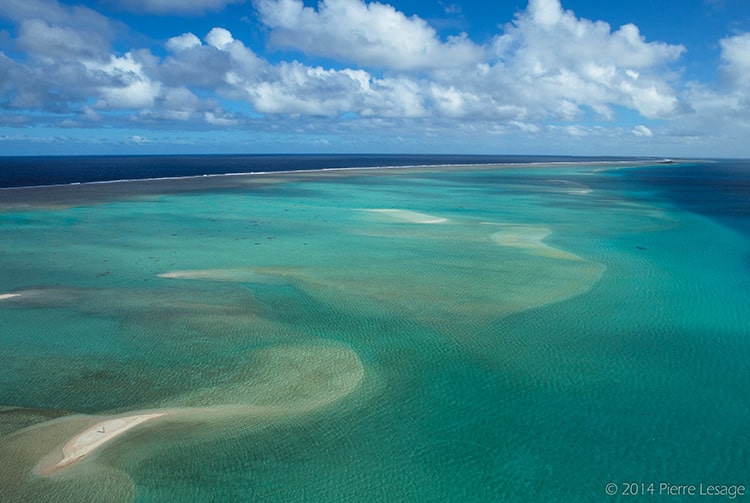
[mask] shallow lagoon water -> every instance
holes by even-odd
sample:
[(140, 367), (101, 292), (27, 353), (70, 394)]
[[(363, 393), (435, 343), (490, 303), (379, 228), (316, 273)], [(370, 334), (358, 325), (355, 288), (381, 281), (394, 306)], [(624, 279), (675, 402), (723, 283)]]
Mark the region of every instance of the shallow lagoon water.
[[(668, 172), (678, 187), (682, 164), (610, 170), (605, 165), (560, 165), (430, 168), (277, 174), (95, 186), (27, 189), (29, 206), (17, 190), (0, 193), (0, 293), (17, 295), (0, 300), (0, 395), (1, 455), (0, 478), (0, 500), (54, 499), (61, 501), (602, 501), (607, 483), (746, 484), (750, 466), (748, 418), (750, 287), (748, 235), (711, 214), (701, 214), (649, 182), (647, 174)], [(70, 467), (45, 478), (33, 470), (75, 434), (102, 418), (154, 410), (180, 411), (130, 430)], [(708, 163), (687, 165), (692, 179), (695, 170), (712, 171)], [(721, 192), (695, 194), (720, 200)]]

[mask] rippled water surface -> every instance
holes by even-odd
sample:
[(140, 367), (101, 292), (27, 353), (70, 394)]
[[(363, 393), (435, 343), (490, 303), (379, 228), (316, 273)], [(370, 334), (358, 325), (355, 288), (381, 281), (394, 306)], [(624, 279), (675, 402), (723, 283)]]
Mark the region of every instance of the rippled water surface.
[[(750, 294), (749, 163), (705, 162), (666, 165), (584, 164), (415, 168), (274, 174), (1, 190), (0, 199), (0, 401), (0, 501), (385, 501), (602, 501), (608, 483), (749, 484)], [(91, 426), (144, 414), (160, 415), (118, 435), (61, 470), (43, 473), (62, 457), (61, 447)]]

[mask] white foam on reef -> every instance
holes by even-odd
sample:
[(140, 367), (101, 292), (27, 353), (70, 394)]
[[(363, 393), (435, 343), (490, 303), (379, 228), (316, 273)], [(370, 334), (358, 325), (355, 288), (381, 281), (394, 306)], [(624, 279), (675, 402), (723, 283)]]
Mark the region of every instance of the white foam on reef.
[(365, 209), (361, 211), (384, 214), (396, 220), (409, 223), (424, 224), (436, 224), (448, 222), (448, 218), (439, 217), (416, 211), (399, 209)]
[[(277, 175), (326, 173), (332, 172), (398, 170), (458, 168), (497, 169), (536, 167), (599, 166), (591, 172), (605, 171), (611, 169), (635, 168), (664, 163), (658, 161), (639, 159), (631, 160), (597, 160), (510, 162), (475, 162), (398, 165), (360, 166), (322, 168), (310, 169), (293, 169), (274, 171), (260, 171), (213, 173), (191, 175), (118, 179), (112, 180), (98, 180), (86, 182), (74, 182), (53, 184), (0, 187), (0, 191), (8, 191), (54, 187), (65, 187), (143, 182), (183, 180), (190, 180), (206, 178), (272, 176)], [(710, 162), (703, 160), (699, 161), (691, 160), (689, 162)], [(679, 162), (686, 162), (686, 159), (680, 159)], [(678, 162), (672, 159), (670, 164)]]
[(22, 294), (14, 293), (7, 293), (5, 294), (0, 294), (0, 301), (22, 296), (20, 295)]

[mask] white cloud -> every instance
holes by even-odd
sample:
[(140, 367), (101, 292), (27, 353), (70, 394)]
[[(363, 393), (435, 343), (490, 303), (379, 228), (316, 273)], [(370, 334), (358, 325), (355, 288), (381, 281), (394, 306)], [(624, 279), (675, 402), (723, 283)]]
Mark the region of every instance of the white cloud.
[(318, 116), (328, 116), (356, 110), (361, 102), (362, 95), (369, 86), (369, 77), (366, 72), (355, 70), (328, 70), (318, 67), (308, 67), (295, 62), (293, 63), (282, 63), (276, 70), (274, 78), (256, 83), (248, 83), (245, 88), (248, 98), (253, 104), (256, 110), (263, 113), (303, 114)]
[(255, 74), (267, 66), (267, 63), (257, 56), (252, 50), (248, 48), (240, 41), (235, 39), (228, 30), (221, 28), (213, 28), (206, 37), (205, 39), (209, 46), (228, 55), (231, 63), (231, 71), (246, 75)]
[[(685, 82), (671, 69), (684, 52), (683, 46), (647, 41), (633, 24), (614, 29), (604, 22), (585, 20), (562, 8), (559, 0), (533, 0), (483, 46), (462, 37), (442, 40), (425, 19), (406, 16), (389, 5), (359, 0), (324, 0), (315, 8), (305, 7), (300, 0), (257, 0), (256, 5), (273, 44), (336, 60), (323, 68), (300, 56), (300, 61), (269, 61), (244, 44), (241, 32), (216, 26), (202, 39), (193, 33), (170, 33), (161, 51), (145, 49), (113, 50), (111, 42), (120, 28), (113, 22), (86, 7), (69, 7), (50, 0), (5, 0), (0, 6), (0, 14), (17, 26), (5, 35), (23, 56), (0, 54), (0, 123), (16, 126), (57, 123), (66, 127), (107, 126), (128, 122), (156, 128), (165, 123), (177, 128), (273, 128), (285, 124), (315, 135), (305, 117), (314, 115), (316, 127), (323, 125), (332, 136), (387, 134), (416, 140), (448, 138), (455, 130), (464, 142), (478, 138), (534, 138), (541, 143), (557, 136), (581, 146), (593, 138), (612, 142), (654, 137), (649, 119), (661, 119), (657, 143), (707, 134), (736, 139), (748, 134), (750, 122), (750, 34), (740, 34), (720, 40), (721, 61), (716, 63), (724, 86), (711, 88), (709, 83)], [(635, 126), (618, 126), (616, 121), (625, 108), (641, 115)], [(227, 3), (196, 2), (195, 8)], [(145, 2), (154, 7), (165, 2)]]
[(53, 0), (3, 0), (0, 4), (0, 16), (18, 23), (18, 37), (16, 41), (20, 50), (34, 57), (52, 59), (76, 59), (84, 57), (91, 58), (106, 58), (112, 37), (123, 29), (119, 25), (87, 7), (72, 7), (60, 4)]
[(80, 6), (69, 6), (61, 4), (54, 0), (3, 0), (0, 4), (0, 16), (19, 23), (26, 20), (37, 19), (43, 20), (52, 25), (59, 26), (74, 26), (87, 33), (101, 35), (109, 31), (115, 32), (117, 25), (104, 16), (86, 7)]
[(634, 127), (632, 131), (632, 132), (635, 136), (644, 137), (653, 137), (653, 132), (647, 127), (643, 125), (639, 125)]
[(721, 55), (723, 63), (722, 68), (723, 73), (731, 86), (736, 90), (750, 91), (750, 33), (743, 34), (723, 39), (720, 41), (721, 47)]
[(161, 98), (160, 108), (163, 110), (162, 117), (170, 120), (185, 121), (192, 119), (196, 112), (204, 108), (204, 103), (191, 91), (184, 87), (166, 89)]
[(517, 121), (510, 121), (509, 124), (516, 127), (521, 131), (527, 133), (538, 133), (542, 130), (538, 125)]
[(178, 37), (168, 40), (166, 46), (173, 54), (167, 57), (158, 67), (159, 78), (168, 85), (183, 86), (193, 86), (198, 88), (214, 90), (220, 87), (224, 81), (224, 75), (231, 70), (233, 65), (228, 53), (207, 45), (203, 45), (198, 37), (191, 33), (187, 33)]
[(29, 19), (21, 22), (18, 34), (17, 44), (20, 49), (37, 57), (63, 59), (86, 58), (96, 58), (106, 55), (107, 45), (100, 40), (92, 40), (92, 35), (76, 29), (72, 27), (54, 26), (41, 19)]
[(117, 0), (117, 3), (123, 8), (138, 13), (147, 12), (159, 14), (182, 14), (193, 15), (202, 13), (208, 11), (215, 11), (220, 10), (231, 4), (243, 3), (246, 0)]
[(102, 64), (91, 61), (85, 63), (90, 74), (104, 83), (98, 87), (100, 98), (95, 107), (99, 109), (139, 109), (153, 106), (155, 101), (161, 90), (161, 83), (153, 81), (145, 74), (142, 63), (134, 59), (132, 53), (128, 52), (125, 56), (121, 57), (112, 56), (109, 62)]
[(299, 0), (257, 0), (256, 4), (262, 21), (271, 29), (271, 42), (278, 46), (296, 49), (310, 55), (330, 57), (364, 66), (402, 70), (427, 69), (439, 67), (463, 67), (478, 62), (483, 52), (464, 35), (453, 37), (444, 42), (439, 39), (435, 30), (424, 20), (416, 16), (408, 17), (390, 5), (375, 2), (366, 3), (361, 0), (321, 0), (316, 9), (306, 6)]
[(201, 42), (199, 38), (192, 33), (187, 32), (179, 36), (170, 38), (166, 43), (166, 47), (173, 52), (179, 52), (201, 46)]
[(586, 106), (607, 116), (611, 105), (619, 105), (634, 109), (648, 118), (664, 117), (679, 111), (679, 100), (668, 79), (671, 75), (667, 67), (684, 52), (684, 47), (655, 42), (646, 42), (636, 26), (629, 24), (613, 31), (607, 23), (579, 18), (571, 11), (562, 10), (559, 0), (530, 0), (528, 9), (518, 14), (514, 22), (505, 26), (504, 32), (493, 40), (494, 68), (513, 76), (516, 86), (509, 82), (508, 88), (521, 87), (527, 89), (515, 90), (523, 102), (540, 107), (548, 112), (562, 111), (561, 117), (574, 117), (578, 114), (571, 106)]
[(419, 83), (404, 77), (383, 79), (374, 79), (370, 81), (370, 85), (363, 88), (369, 91), (364, 97), (363, 108), (358, 112), (364, 116), (396, 117), (407, 118), (413, 118), (430, 116), (430, 112), (427, 107), (427, 99)]
[(225, 127), (231, 127), (240, 125), (241, 121), (226, 114), (217, 115), (216, 113), (208, 111), (204, 113), (204, 118), (205, 122), (209, 124), (214, 126)]
[(224, 49), (228, 46), (234, 41), (233, 37), (229, 31), (225, 29), (221, 28), (213, 28), (206, 37), (206, 42), (211, 46), (215, 48), (220, 50)]
[[(257, 55), (225, 28), (215, 27), (205, 36), (205, 43), (190, 31), (171, 38), (164, 43), (169, 55), (160, 61), (148, 51), (131, 51), (123, 56), (86, 54), (86, 33), (36, 20), (23, 20), (31, 35), (31, 27), (44, 35), (27, 42), (27, 51), (37, 50), (53, 60), (74, 56), (82, 71), (68, 82), (80, 81), (79, 87), (95, 91), (96, 110), (142, 110), (140, 118), (186, 121), (199, 116), (218, 126), (225, 113), (212, 104), (186, 104), (185, 96), (201, 103), (191, 89), (202, 89), (229, 99), (246, 101), (260, 114), (332, 116), (353, 113), (365, 117), (444, 117), (449, 119), (511, 121), (524, 125), (541, 120), (574, 121), (585, 115), (586, 106), (607, 121), (613, 117), (612, 105), (634, 108), (649, 118), (663, 115), (675, 107), (676, 97), (665, 80), (655, 77), (659, 70), (680, 54), (680, 47), (645, 42), (635, 27), (628, 25), (613, 33), (607, 25), (576, 18), (572, 12), (562, 10), (558, 0), (535, 0), (485, 48), (461, 37), (441, 42), (433, 28), (419, 17), (408, 17), (388, 5), (357, 0), (323, 0), (316, 10), (305, 6), (298, 0), (259, 0), (258, 8), (270, 29), (271, 40), (326, 56), (392, 69), (385, 77), (375, 78), (365, 69), (312, 67), (296, 61), (272, 64)], [(44, 100), (46, 94), (18, 90), (13, 99), (18, 106)], [(416, 69), (428, 70), (421, 77), (411, 71)], [(62, 10), (67, 23), (72, 18)]]

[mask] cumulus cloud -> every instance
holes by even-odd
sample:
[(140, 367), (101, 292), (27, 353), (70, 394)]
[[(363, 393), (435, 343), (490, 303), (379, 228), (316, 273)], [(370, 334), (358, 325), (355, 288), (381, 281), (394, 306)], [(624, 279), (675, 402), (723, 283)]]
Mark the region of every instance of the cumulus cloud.
[(368, 91), (363, 98), (362, 109), (358, 112), (363, 116), (376, 116), (388, 118), (396, 117), (413, 119), (412, 118), (430, 117), (429, 100), (424, 91), (423, 84), (407, 78), (399, 77), (384, 79), (371, 79), (370, 85), (363, 88)]
[(750, 32), (725, 38), (720, 41), (721, 53), (721, 61), (719, 69), (722, 80), (718, 87), (709, 87), (707, 83), (689, 82), (685, 91), (685, 98), (690, 104), (691, 110), (668, 126), (673, 135), (698, 143), (705, 136), (709, 135), (715, 138), (722, 138), (731, 143), (745, 145), (745, 139), (750, 133), (750, 55)]
[(0, 16), (18, 23), (19, 27), (18, 44), (20, 49), (34, 56), (55, 58), (102, 57), (106, 54), (113, 36), (122, 30), (121, 26), (87, 7), (62, 5), (54, 0), (3, 0), (0, 4)]
[[(732, 126), (749, 127), (750, 34), (740, 34), (720, 40), (721, 59), (717, 64), (725, 87), (716, 90), (704, 84), (684, 82), (672, 69), (685, 51), (682, 46), (647, 40), (633, 24), (619, 27), (578, 17), (555, 0), (533, 0), (482, 46), (463, 35), (444, 39), (422, 18), (407, 15), (384, 3), (355, 0), (323, 0), (314, 7), (307, 7), (299, 0), (254, 0), (271, 45), (299, 50), (299, 60), (269, 61), (244, 44), (241, 33), (218, 25), (206, 33), (172, 32), (159, 50), (137, 48), (119, 52), (111, 47), (119, 27), (89, 8), (64, 6), (52, 0), (5, 0), (0, 6), (0, 14), (17, 26), (9, 36), (22, 57), (0, 53), (0, 111), (0, 122), (19, 125), (42, 121), (40, 111), (53, 115), (57, 124), (72, 127), (134, 123), (149, 125), (169, 122), (172, 128), (269, 128), (280, 121), (262, 121), (274, 115), (303, 131), (305, 116), (337, 133), (368, 134), (376, 130), (420, 131), (425, 138), (437, 138), (456, 130), (466, 139), (481, 135), (547, 138), (561, 135), (571, 141), (647, 138), (655, 136), (647, 119), (661, 119), (659, 141), (670, 134), (683, 136), (702, 130), (729, 131)], [(625, 108), (642, 116), (637, 126), (611, 126)], [(140, 9), (154, 11), (169, 5), (167, 1), (141, 0)], [(225, 0), (192, 2), (196, 10), (226, 6)], [(327, 66), (313, 64), (300, 53), (327, 58)], [(22, 119), (23, 111), (35, 112)]]
[(92, 61), (86, 62), (85, 66), (92, 76), (103, 83), (98, 88), (100, 98), (95, 105), (95, 108), (106, 109), (139, 109), (153, 106), (156, 98), (160, 93), (162, 84), (153, 81), (144, 71), (142, 63), (135, 60), (132, 53), (128, 52), (124, 57), (111, 56), (111, 60), (103, 64)]
[(206, 37), (206, 42), (211, 46), (219, 50), (224, 49), (234, 42), (234, 39), (232, 35), (228, 30), (221, 28), (213, 28)]
[[(222, 82), (217, 86), (218, 92), (231, 99), (249, 101), (257, 112), (276, 114), (301, 114), (327, 116), (352, 111), (361, 96), (361, 91), (369, 85), (369, 74), (360, 70), (335, 70), (307, 66), (297, 62), (283, 62), (274, 66), (261, 58), (224, 28), (213, 28), (205, 38), (205, 44), (193, 45), (188, 50), (182, 50), (168, 61), (169, 67), (185, 68), (193, 66), (184, 64), (185, 58), (191, 60), (200, 54), (209, 55), (221, 61), (222, 69), (212, 74)], [(220, 120), (215, 116), (208, 116), (214, 124)]]
[(296, 62), (280, 64), (271, 79), (255, 83), (250, 83), (245, 88), (248, 97), (257, 111), (264, 113), (281, 113), (292, 114), (299, 113), (316, 116), (337, 115), (361, 108), (361, 96), (366, 93), (369, 86), (369, 74), (360, 70), (327, 70), (320, 67), (309, 67)]
[(723, 39), (720, 42), (721, 46), (722, 70), (725, 77), (731, 86), (735, 89), (750, 90), (750, 33), (746, 33)]
[[(548, 119), (567, 121), (578, 120), (590, 110), (603, 120), (612, 120), (615, 106), (631, 108), (648, 118), (666, 117), (680, 109), (680, 102), (668, 79), (667, 66), (681, 56), (684, 47), (646, 41), (635, 26), (629, 24), (613, 31), (608, 24), (577, 18), (573, 12), (563, 10), (558, 0), (531, 0), (528, 9), (518, 14), (488, 46), (480, 47), (464, 37), (441, 41), (432, 27), (418, 17), (408, 17), (388, 5), (351, 0), (322, 0), (316, 8), (305, 7), (300, 0), (257, 0), (256, 5), (273, 44), (360, 65), (405, 72), (376, 80), (366, 71), (353, 78), (352, 70), (314, 69), (295, 62), (274, 66), (255, 64), (255, 70), (263, 66), (264, 76), (247, 78), (247, 72), (232, 72), (227, 82), (260, 112), (326, 115), (354, 112), (366, 116), (439, 116), (457, 119), (487, 119), (523, 121)], [(207, 44), (222, 51), (224, 46), (241, 44), (226, 31), (217, 31), (206, 38)], [(413, 75), (412, 70), (428, 71), (429, 77)]]
[(207, 108), (211, 108), (211, 104), (200, 100), (193, 92), (184, 87), (167, 89), (160, 98), (161, 102), (159, 108), (164, 111), (162, 117), (170, 120), (183, 121), (187, 121), (195, 118), (196, 113)]
[[(647, 118), (665, 117), (680, 110), (679, 100), (669, 81), (668, 65), (676, 60), (684, 51), (684, 47), (657, 42), (647, 42), (635, 25), (627, 24), (613, 31), (608, 23), (577, 18), (573, 12), (563, 10), (559, 0), (530, 0), (527, 10), (518, 14), (514, 22), (505, 26), (503, 33), (494, 39), (492, 46), (495, 59), (494, 67), (509, 75), (539, 97), (538, 104), (551, 111), (557, 110), (561, 117), (573, 118), (579, 113), (578, 106), (587, 106), (607, 119), (611, 112), (609, 106), (618, 105), (634, 109)], [(535, 104), (529, 93), (520, 90), (524, 102)]]
[(108, 18), (93, 10), (82, 6), (69, 6), (61, 4), (54, 0), (4, 0), (0, 4), (0, 16), (16, 22), (32, 19), (42, 19), (53, 25), (62, 26), (78, 26), (82, 31), (100, 33), (112, 29), (114, 25)]
[(330, 57), (359, 65), (402, 70), (428, 69), (438, 67), (462, 67), (479, 61), (483, 51), (463, 34), (444, 41), (440, 40), (435, 30), (424, 20), (416, 16), (408, 17), (390, 5), (375, 2), (367, 3), (361, 0), (321, 0), (317, 8), (305, 7), (301, 0), (257, 0), (256, 5), (261, 19), (271, 30), (271, 42), (278, 46), (296, 49), (310, 55)]
[(192, 33), (187, 32), (179, 36), (170, 38), (166, 43), (166, 47), (173, 52), (181, 52), (201, 45), (200, 39)]
[(216, 89), (221, 86), (224, 81), (224, 75), (231, 70), (232, 66), (230, 56), (227, 52), (218, 50), (212, 46), (204, 45), (194, 34), (190, 33), (169, 40), (165, 46), (173, 52), (166, 57), (158, 69), (160, 77), (166, 84), (178, 86), (191, 86), (204, 89)]

